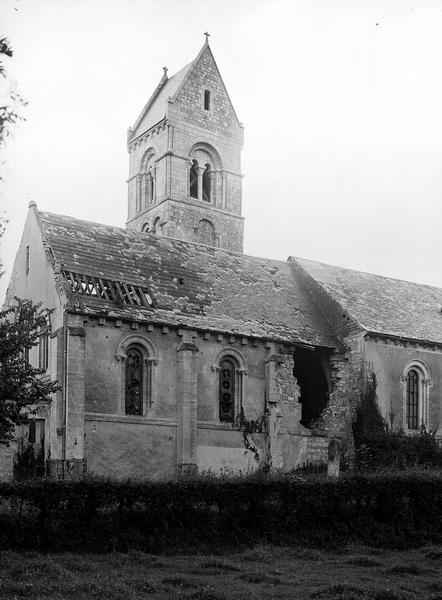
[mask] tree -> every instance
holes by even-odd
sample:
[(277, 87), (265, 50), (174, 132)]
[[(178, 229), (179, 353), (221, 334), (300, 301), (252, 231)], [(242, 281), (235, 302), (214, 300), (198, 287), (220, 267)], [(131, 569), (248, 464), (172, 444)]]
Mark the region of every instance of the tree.
[[(3, 216), (0, 216), (0, 241), (4, 234), (7, 221)], [(0, 255), (0, 277), (3, 275), (4, 271), (2, 270), (3, 266), (3, 264)]]
[(14, 83), (9, 80), (4, 62), (4, 58), (12, 58), (13, 52), (10, 43), (6, 38), (0, 38), (0, 131), (0, 148), (4, 144), (7, 138), (11, 135), (14, 125), (19, 121), (24, 119), (22, 112), (27, 103), (18, 92)]
[(57, 382), (43, 380), (40, 376), (43, 372), (29, 364), (27, 357), (30, 349), (38, 344), (40, 333), (47, 329), (49, 312), (28, 300), (21, 300), (15, 297), (15, 304), (4, 310), (0, 311), (0, 444), (8, 445), (14, 437), (15, 426), (27, 423), (29, 412), (38, 407), (42, 403), (48, 402), (52, 393), (58, 390), (59, 386)]
[(353, 423), (353, 431), (356, 448), (366, 443), (386, 430), (385, 422), (379, 409), (377, 394), (377, 380), (374, 372), (369, 371), (359, 405), (356, 408), (355, 419)]
[[(15, 304), (0, 312), (0, 444), (8, 445), (14, 437), (15, 426), (28, 422), (29, 412), (40, 404), (49, 400), (52, 393), (59, 389), (58, 383), (43, 381), (40, 377), (42, 371), (30, 365), (27, 357), (30, 349), (38, 344), (41, 329), (46, 329), (48, 318), (48, 311), (42, 310), (40, 305), (36, 305), (28, 300), (22, 300), (15, 298)], [(25, 118), (20, 113), (27, 103), (17, 91), (14, 84), (9, 80), (3, 58), (11, 58), (13, 54), (10, 44), (6, 38), (0, 38), (0, 149), (11, 134), (16, 122)], [(0, 240), (4, 234), (7, 220), (0, 215)], [(2, 274), (2, 263), (0, 258), (0, 278)]]

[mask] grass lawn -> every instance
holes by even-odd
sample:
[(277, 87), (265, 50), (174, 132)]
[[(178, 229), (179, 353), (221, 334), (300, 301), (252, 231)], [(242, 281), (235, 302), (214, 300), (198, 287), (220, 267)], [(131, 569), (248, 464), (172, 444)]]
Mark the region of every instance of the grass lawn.
[(130, 600), (134, 599), (241, 600), (299, 599), (350, 600), (354, 599), (395, 600), (415, 599), (424, 600), (442, 600), (442, 548), (434, 546), (404, 551), (395, 551), (354, 546), (337, 552), (267, 546), (260, 546), (245, 552), (220, 556), (194, 555), (160, 556), (137, 552), (106, 554), (43, 554), (35, 552), (20, 553), (9, 551), (0, 552), (0, 598), (12, 600), (22, 598), (52, 600), (69, 598), (82, 599)]

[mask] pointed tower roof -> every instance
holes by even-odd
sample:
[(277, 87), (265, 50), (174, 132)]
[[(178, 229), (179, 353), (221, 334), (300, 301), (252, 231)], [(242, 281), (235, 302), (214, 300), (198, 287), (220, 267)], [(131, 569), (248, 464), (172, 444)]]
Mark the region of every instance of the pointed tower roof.
[(154, 92), (144, 107), (135, 123), (129, 130), (129, 142), (133, 139), (138, 132), (143, 133), (161, 121), (165, 117), (167, 109), (167, 102), (169, 98), (174, 96), (177, 90), (181, 85), (192, 65), (194, 60), (168, 79), (166, 67), (164, 74)]
[(128, 136), (128, 143), (164, 119), (167, 114), (167, 104), (169, 100), (175, 101), (194, 69), (205, 52), (209, 52), (224, 88), (238, 123), (238, 125), (241, 125), (235, 111), (220, 73), (208, 42), (208, 37), (206, 34), (206, 40), (195, 59), (169, 78), (167, 75), (167, 68), (164, 67), (164, 74), (154, 92), (144, 107), (134, 125), (129, 129)]

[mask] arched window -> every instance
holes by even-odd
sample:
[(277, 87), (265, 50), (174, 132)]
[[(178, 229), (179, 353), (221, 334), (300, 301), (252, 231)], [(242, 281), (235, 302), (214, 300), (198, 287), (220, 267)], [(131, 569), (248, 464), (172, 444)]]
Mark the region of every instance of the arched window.
[(198, 198), (198, 164), (197, 160), (193, 159), (191, 164), (190, 171), (190, 197), (194, 198)]
[(235, 417), (235, 366), (232, 360), (228, 356), (221, 361), (219, 375), (219, 418), (220, 422), (233, 422)]
[(419, 376), (416, 370), (410, 369), (406, 377), (406, 412), (407, 428), (412, 430), (419, 429), (419, 392), (418, 388), (419, 384)]
[(161, 235), (161, 231), (160, 222), (161, 220), (159, 216), (155, 218), (155, 219), (152, 226), (152, 233), (157, 235)]
[(127, 350), (125, 369), (125, 414), (130, 415), (143, 415), (143, 353), (136, 347), (131, 347)]
[(189, 193), (190, 197), (195, 198), (201, 201), (212, 202), (216, 205), (222, 195), (223, 183), (221, 175), (223, 168), (221, 159), (216, 149), (212, 146), (204, 142), (197, 142), (191, 149), (189, 155), (190, 164), (189, 175), (190, 182)]
[(406, 431), (416, 431), (429, 425), (429, 397), (430, 377), (428, 369), (425, 364), (420, 361), (415, 360), (410, 362), (404, 370), (402, 379), (404, 383), (404, 427)]
[(233, 348), (224, 348), (217, 357), (217, 361), (212, 368), (217, 376), (217, 391), (218, 403), (217, 416), (220, 423), (233, 423), (241, 410), (243, 396), (244, 378), (247, 374), (246, 362), (244, 356), (237, 350)]
[(149, 232), (149, 225), (146, 221), (142, 226), (141, 231), (144, 232)]
[(203, 200), (207, 202), (210, 202), (211, 194), (211, 169), (210, 164), (206, 163), (205, 168), (202, 179), (202, 192)]
[(144, 179), (144, 208), (148, 207), (148, 206), (154, 202), (154, 180), (153, 175), (151, 170), (145, 174)]
[(198, 224), (198, 230), (197, 239), (199, 243), (211, 246), (215, 246), (215, 228), (213, 224), (207, 219), (201, 219)]
[(155, 202), (155, 152), (153, 148), (149, 148), (144, 154), (140, 164), (139, 173), (137, 177), (137, 193), (136, 204), (137, 212), (141, 211), (148, 207), (151, 204)]
[(154, 346), (148, 339), (141, 335), (129, 335), (121, 341), (118, 347), (116, 356), (117, 360), (121, 361), (121, 399), (119, 413), (131, 416), (142, 416), (149, 412), (153, 404), (154, 382), (154, 369), (157, 362), (157, 353)]

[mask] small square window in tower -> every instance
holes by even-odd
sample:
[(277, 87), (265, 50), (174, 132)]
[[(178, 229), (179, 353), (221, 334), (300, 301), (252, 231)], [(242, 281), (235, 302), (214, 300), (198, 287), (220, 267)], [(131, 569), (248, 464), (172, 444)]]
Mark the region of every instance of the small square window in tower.
[(208, 90), (204, 90), (204, 109), (208, 111), (210, 110), (210, 91)]

